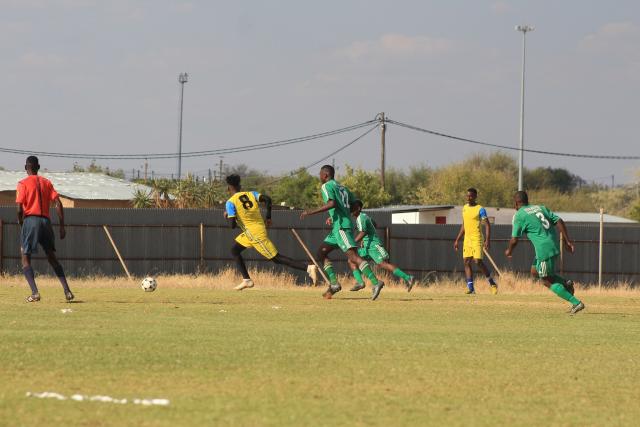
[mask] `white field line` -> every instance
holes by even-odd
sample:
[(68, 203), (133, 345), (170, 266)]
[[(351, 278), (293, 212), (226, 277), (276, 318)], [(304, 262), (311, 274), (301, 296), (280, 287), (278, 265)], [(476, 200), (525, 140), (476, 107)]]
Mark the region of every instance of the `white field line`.
[(136, 398), (131, 400), (125, 398), (121, 399), (100, 395), (91, 396), (78, 394), (74, 394), (68, 397), (55, 392), (45, 392), (47, 391), (39, 393), (29, 392), (26, 393), (26, 397), (40, 398), (44, 399), (49, 398), (59, 400), (88, 401), (95, 402), (122, 404), (129, 404), (127, 403), (146, 406), (168, 406), (170, 402), (168, 399), (140, 399)]

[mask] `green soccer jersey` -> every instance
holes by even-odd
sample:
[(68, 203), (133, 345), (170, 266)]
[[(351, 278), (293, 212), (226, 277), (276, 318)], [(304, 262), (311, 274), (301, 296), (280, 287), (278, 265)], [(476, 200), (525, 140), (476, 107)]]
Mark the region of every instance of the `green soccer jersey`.
[(382, 246), (382, 242), (377, 234), (375, 225), (370, 217), (365, 213), (361, 212), (356, 220), (356, 227), (359, 232), (364, 232), (365, 234), (363, 241), (363, 247), (368, 248), (372, 243), (376, 243)]
[(512, 237), (520, 237), (525, 233), (534, 246), (537, 260), (545, 260), (553, 258), (560, 253), (558, 240), (555, 228), (555, 224), (559, 221), (559, 217), (544, 206), (540, 205), (527, 205), (520, 208), (513, 217), (513, 222)]
[(352, 224), (350, 216), (350, 205), (355, 199), (352, 193), (348, 189), (332, 179), (322, 185), (321, 190), (324, 203), (326, 203), (330, 200), (334, 200), (335, 204), (335, 207), (329, 210), (329, 215), (332, 221), (334, 227), (338, 227), (342, 229), (352, 229)]

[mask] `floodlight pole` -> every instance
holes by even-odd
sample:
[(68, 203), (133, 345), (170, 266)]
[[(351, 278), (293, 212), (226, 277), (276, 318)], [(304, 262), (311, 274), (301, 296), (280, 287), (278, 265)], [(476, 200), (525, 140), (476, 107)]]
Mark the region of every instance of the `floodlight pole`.
[(520, 137), (519, 160), (518, 185), (518, 190), (523, 191), (523, 165), (524, 143), (524, 114), (525, 92), (525, 69), (526, 47), (526, 33), (534, 30), (534, 26), (522, 25), (515, 26), (516, 31), (522, 32), (523, 36), (522, 43), (522, 67), (521, 90), (520, 128)]
[(182, 139), (183, 117), (183, 105), (184, 85), (188, 80), (188, 73), (182, 73), (178, 75), (178, 80), (181, 86), (180, 97), (179, 105), (180, 103), (179, 127), (178, 150), (178, 161), (177, 176), (178, 182), (181, 178), (181, 173), (182, 151)]

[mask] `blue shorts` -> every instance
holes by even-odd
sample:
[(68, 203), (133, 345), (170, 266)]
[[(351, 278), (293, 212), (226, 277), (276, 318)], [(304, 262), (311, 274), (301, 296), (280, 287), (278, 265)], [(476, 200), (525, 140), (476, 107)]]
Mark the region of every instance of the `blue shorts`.
[(27, 216), (24, 220), (21, 230), (21, 250), (24, 255), (29, 255), (38, 253), (38, 244), (41, 245), (45, 252), (55, 251), (54, 236), (53, 228), (49, 219), (44, 217), (36, 216)]

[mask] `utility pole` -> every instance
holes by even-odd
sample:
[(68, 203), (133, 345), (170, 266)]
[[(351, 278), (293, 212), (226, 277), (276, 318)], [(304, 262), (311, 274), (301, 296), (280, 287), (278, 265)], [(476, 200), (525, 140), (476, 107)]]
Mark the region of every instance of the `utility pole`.
[(148, 173), (148, 164), (147, 159), (145, 159), (144, 170), (144, 180), (147, 181)]
[(520, 138), (519, 161), (518, 184), (518, 190), (523, 191), (523, 164), (524, 142), (524, 114), (525, 92), (525, 69), (526, 47), (526, 33), (534, 30), (534, 26), (522, 25), (515, 26), (516, 31), (522, 32), (523, 36), (522, 43), (522, 66), (521, 89), (521, 99), (520, 122)]
[(611, 188), (612, 190), (615, 186), (615, 175), (611, 175)]
[(182, 151), (182, 138), (183, 116), (183, 105), (184, 85), (188, 80), (188, 73), (180, 73), (178, 79), (181, 86), (180, 97), (179, 106), (180, 104), (179, 127), (178, 150), (178, 164), (177, 175), (179, 181), (181, 178), (181, 173)]
[(223, 169), (223, 156), (220, 156), (219, 165), (219, 177), (220, 181), (222, 181)]
[(381, 133), (381, 161), (380, 178), (381, 186), (384, 191), (385, 188), (385, 157), (386, 151), (385, 147), (386, 125), (385, 118), (385, 114), (386, 113), (382, 112), (378, 114), (378, 119), (380, 123)]

